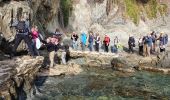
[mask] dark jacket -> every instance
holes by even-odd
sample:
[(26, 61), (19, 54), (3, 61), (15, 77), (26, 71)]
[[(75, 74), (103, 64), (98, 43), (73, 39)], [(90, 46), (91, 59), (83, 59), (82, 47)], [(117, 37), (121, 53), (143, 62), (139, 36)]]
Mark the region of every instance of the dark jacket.
[(135, 40), (134, 37), (129, 37), (128, 44), (129, 45), (134, 45), (135, 44)]
[(89, 35), (89, 40), (88, 41), (89, 43), (93, 43), (94, 37), (91, 35)]
[(49, 52), (55, 51), (55, 45), (51, 43), (47, 43), (49, 44), (46, 44), (47, 50)]

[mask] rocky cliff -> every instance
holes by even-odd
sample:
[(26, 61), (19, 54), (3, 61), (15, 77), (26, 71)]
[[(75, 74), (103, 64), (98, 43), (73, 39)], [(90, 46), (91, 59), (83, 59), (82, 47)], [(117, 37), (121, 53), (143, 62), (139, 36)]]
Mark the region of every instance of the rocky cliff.
[(154, 30), (158, 32), (163, 31), (170, 34), (170, 30), (167, 28), (170, 26), (169, 7), (170, 2), (167, 0), (0, 0), (0, 30), (3, 34), (6, 39), (12, 41), (15, 35), (15, 29), (10, 26), (11, 22), (19, 16), (23, 15), (30, 20), (31, 24), (37, 24), (41, 32), (44, 36), (50, 32), (54, 32), (56, 28), (58, 28), (65, 32), (70, 32), (75, 31), (79, 33), (82, 31), (87, 31), (99, 32), (102, 37), (104, 33), (106, 33), (113, 37), (118, 35), (122, 42), (125, 43), (129, 34), (133, 34), (137, 36), (140, 34), (145, 34), (150, 31)]
[(43, 57), (30, 58), (29, 56), (25, 56), (23, 57), (19, 57), (15, 59), (11, 60), (8, 60), (0, 61), (0, 99), (3, 100), (25, 100), (26, 98), (29, 99), (28, 93), (30, 93), (32, 88), (33, 88), (34, 84), (33, 82), (37, 73), (43, 62)]

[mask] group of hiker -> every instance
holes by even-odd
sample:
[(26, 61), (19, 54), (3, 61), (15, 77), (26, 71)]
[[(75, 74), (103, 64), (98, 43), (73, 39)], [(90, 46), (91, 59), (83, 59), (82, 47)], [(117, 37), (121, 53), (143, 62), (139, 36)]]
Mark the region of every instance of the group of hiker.
[(16, 50), (23, 39), (26, 44), (27, 44), (28, 50), (31, 56), (34, 57), (39, 56), (39, 50), (38, 50), (41, 46), (41, 42), (47, 49), (49, 53), (50, 66), (48, 67), (53, 67), (54, 65), (54, 57), (56, 52), (60, 49), (62, 51), (62, 55), (61, 59), (63, 64), (66, 64), (66, 53), (68, 49), (67, 48), (69, 47), (62, 45), (61, 44), (61, 39), (62, 35), (59, 31), (59, 29), (56, 29), (56, 31), (53, 35), (49, 37), (45, 40), (42, 39), (40, 35), (40, 33), (37, 26), (35, 25), (34, 25), (31, 27), (28, 20), (26, 18), (22, 17), (18, 18), (20, 19), (14, 21), (11, 25), (13, 25), (10, 27), (15, 27), (16, 31), (16, 35), (14, 40), (14, 44), (11, 51), (10, 56), (10, 58), (14, 57), (16, 54)]
[[(18, 20), (14, 21), (13, 25), (11, 26), (16, 28), (16, 34), (13, 49), (12, 47), (12, 51), (10, 55), (11, 59), (16, 53), (16, 50), (21, 41), (24, 40), (27, 45), (31, 56), (38, 56), (40, 55), (38, 50), (40, 47), (40, 41), (44, 43), (42, 44), (45, 45), (49, 53), (49, 57), (50, 63), (49, 67), (53, 67), (54, 65), (54, 57), (57, 51), (58, 52), (60, 49), (62, 53), (61, 58), (63, 64), (66, 64), (66, 56), (69, 51), (69, 45), (61, 45), (62, 43), (62, 33), (57, 28), (53, 35), (49, 37), (45, 40), (42, 40), (40, 37), (40, 33), (37, 26), (35, 25), (34, 25), (31, 27), (28, 20), (23, 17), (22, 17)], [(87, 33), (82, 31), (80, 37), (79, 36), (76, 32), (73, 32), (71, 36), (72, 44), (71, 43), (73, 50), (78, 50), (79, 45), (80, 43), (82, 51), (85, 51), (87, 46), (89, 49), (89, 51), (94, 51), (99, 52), (100, 50), (100, 46), (102, 43), (102, 46), (105, 52), (109, 52), (109, 47), (111, 47), (111, 52), (113, 53), (117, 53), (119, 49), (122, 49), (123, 47), (120, 43), (117, 35), (113, 40), (114, 42), (115, 43), (111, 44), (111, 39), (106, 33), (103, 39), (103, 42), (102, 40), (99, 34), (99, 33), (94, 34), (94, 33), (90, 31), (88, 35)], [(139, 40), (138, 41), (139, 50), (139, 54), (145, 56), (150, 56), (150, 54), (156, 52), (156, 48), (158, 47), (157, 42), (158, 40), (159, 42), (159, 44), (160, 52), (164, 52), (168, 42), (168, 35), (161, 32), (159, 38), (157, 35), (154, 31), (145, 36), (140, 36)], [(132, 53), (134, 52), (135, 43), (135, 39), (133, 35), (129, 36), (128, 44), (129, 46), (129, 52)], [(80, 42), (78, 41), (79, 39), (80, 41)], [(31, 39), (30, 37), (31, 34)]]
[[(89, 34), (87, 34), (84, 32), (81, 33), (80, 38), (80, 42), (79, 44), (78, 42), (79, 37), (77, 33), (75, 32), (73, 32), (71, 36), (72, 43), (72, 47), (75, 51), (76, 50), (78, 49), (78, 45), (80, 44), (82, 51), (84, 51), (86, 47), (89, 48), (89, 51), (93, 51), (93, 49), (98, 52), (99, 52), (99, 45), (101, 45), (101, 49), (103, 47), (105, 48), (103, 48), (105, 52), (109, 52), (109, 45), (110, 47), (112, 53), (117, 53), (119, 49), (122, 50), (123, 48), (122, 43), (121, 45), (119, 38), (118, 40), (118, 36), (115, 36), (115, 38), (113, 38), (113, 44), (109, 43), (111, 42), (111, 40), (110, 38), (106, 33), (102, 42), (101, 39), (99, 35), (99, 33), (95, 34), (93, 32), (89, 32)], [(159, 52), (164, 52), (167, 46), (168, 40), (168, 35), (161, 32), (159, 37), (154, 31), (144, 36), (141, 35), (138, 41), (139, 50), (139, 54), (146, 57), (146, 56), (150, 56), (151, 53), (155, 54), (158, 50), (156, 50), (159, 46)], [(129, 48), (128, 49), (129, 53), (134, 53), (134, 47), (136, 47), (135, 38), (133, 35), (130, 35), (128, 40), (128, 44)], [(111, 47), (110, 45), (111, 44)]]
[[(80, 39), (80, 43), (82, 51), (85, 51), (86, 47), (90, 48), (89, 49), (89, 51), (93, 51), (93, 49), (98, 52), (99, 52), (100, 47), (101, 39), (99, 35), (99, 33), (98, 33), (94, 35), (93, 32), (89, 32), (89, 36), (87, 36), (87, 33), (83, 32), (82, 31)], [(78, 50), (78, 45), (79, 45), (78, 41), (79, 37), (76, 32), (72, 32), (74, 33), (71, 35), (72, 44), (72, 48), (75, 50)], [(103, 41), (104, 47), (106, 52), (110, 52), (109, 51), (110, 38), (106, 33)]]
[(154, 32), (149, 33), (149, 34), (144, 36), (140, 36), (139, 41), (138, 39), (139, 50), (139, 54), (145, 56), (145, 57), (147, 56), (151, 56), (149, 55), (154, 54), (159, 51), (160, 53), (165, 52), (168, 42), (168, 34), (163, 33), (165, 32), (160, 32), (159, 36), (155, 33), (157, 32), (152, 31)]

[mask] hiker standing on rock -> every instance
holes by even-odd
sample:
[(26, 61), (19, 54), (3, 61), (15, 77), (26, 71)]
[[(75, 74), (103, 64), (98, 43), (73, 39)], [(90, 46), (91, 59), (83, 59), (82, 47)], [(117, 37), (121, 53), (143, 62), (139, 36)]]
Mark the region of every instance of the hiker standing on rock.
[(152, 42), (153, 42), (151, 50), (151, 54), (152, 53), (156, 52), (156, 42), (157, 36), (155, 32), (153, 31), (151, 34)]
[(99, 51), (100, 38), (99, 33), (97, 33), (95, 39), (95, 49), (98, 53)]
[(110, 37), (106, 34), (105, 33), (104, 41), (103, 41), (105, 48), (105, 52), (109, 52)]
[(38, 50), (36, 46), (37, 43), (36, 42), (38, 38), (39, 35), (38, 28), (36, 25), (32, 27), (31, 31), (32, 41), (32, 45), (33, 51), (35, 56), (39, 56), (39, 54)]
[(54, 67), (54, 60), (56, 48), (58, 48), (59, 44), (59, 42), (58, 38), (51, 37), (47, 38), (46, 42), (47, 41), (46, 47), (47, 45), (47, 49), (49, 53), (50, 67)]
[(150, 56), (151, 50), (152, 44), (153, 46), (152, 38), (150, 34), (149, 33), (146, 40), (147, 44), (147, 56)]
[(166, 45), (165, 41), (167, 41), (165, 39), (164, 32), (161, 32), (159, 38), (158, 37), (159, 42), (159, 46), (161, 54), (163, 52), (165, 52), (165, 43)]
[(31, 56), (34, 56), (34, 54), (31, 43), (31, 39), (29, 37), (30, 28), (29, 27), (29, 22), (24, 19), (24, 17), (20, 17), (22, 18), (19, 18), (19, 20), (16, 20), (15, 23), (12, 24), (13, 27), (16, 27), (16, 34), (15, 38), (14, 47), (12, 49), (11, 55), (10, 53), (11, 58), (15, 55), (16, 51), (16, 50), (18, 47), (21, 41), (24, 40), (28, 47), (29, 51), (31, 54)]
[(135, 47), (135, 40), (133, 35), (131, 36), (129, 36), (128, 44), (129, 46), (129, 53), (134, 53), (134, 51), (133, 47)]
[(79, 37), (78, 37), (77, 33), (73, 32), (72, 37), (71, 35), (72, 45), (73, 49), (76, 50), (78, 49), (78, 41), (77, 41)]
[(88, 42), (89, 42), (88, 46), (90, 51), (93, 51), (93, 45), (94, 37), (92, 32), (90, 32), (89, 35)]
[(87, 37), (85, 32), (82, 32), (81, 35), (81, 43), (82, 51), (85, 51), (86, 45)]
[(143, 37), (141, 35), (138, 41), (139, 51), (139, 55), (143, 55)]

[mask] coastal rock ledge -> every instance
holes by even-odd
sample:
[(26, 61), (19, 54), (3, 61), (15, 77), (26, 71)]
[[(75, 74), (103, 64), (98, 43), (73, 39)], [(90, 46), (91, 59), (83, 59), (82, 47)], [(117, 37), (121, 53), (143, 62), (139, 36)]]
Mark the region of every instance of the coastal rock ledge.
[(0, 61), (0, 100), (21, 100), (23, 98), (27, 98), (26, 94), (30, 92), (34, 84), (33, 83), (35, 77), (37, 73), (43, 62), (44, 58), (42, 57), (38, 57), (34, 58), (29, 56), (21, 56), (23, 57), (18, 57), (14, 59), (10, 60), (8, 60)]

